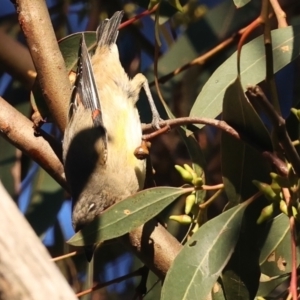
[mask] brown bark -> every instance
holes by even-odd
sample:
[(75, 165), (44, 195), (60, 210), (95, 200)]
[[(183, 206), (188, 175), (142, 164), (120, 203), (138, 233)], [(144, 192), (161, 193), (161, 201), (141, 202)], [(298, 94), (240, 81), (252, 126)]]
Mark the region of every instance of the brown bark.
[(140, 258), (143, 263), (161, 279), (163, 280), (165, 276), (173, 261), (182, 248), (183, 246), (178, 242), (176, 238), (169, 233), (162, 225), (158, 223), (153, 219), (141, 226), (132, 231), (128, 234), (122, 237), (121, 240), (136, 256)]
[(3, 137), (38, 163), (43, 168), (62, 186), (66, 189), (69, 189), (65, 179), (64, 168), (59, 158), (61, 158), (61, 146), (54, 138), (47, 134), (42, 132), (43, 136), (34, 136), (33, 123), (9, 104), (4, 99), (0, 97), (0, 135)]
[(26, 38), (30, 53), (37, 72), (38, 80), (44, 97), (52, 117), (62, 132), (64, 131), (66, 124), (67, 111), (71, 93), (71, 87), (63, 58), (59, 49), (46, 4), (44, 0), (38, 0), (34, 1), (30, 0), (16, 0), (15, 3), (20, 25)]
[(36, 76), (35, 68), (32, 61), (30, 54), (27, 48), (17, 41), (5, 33), (3, 29), (0, 29), (0, 38), (1, 42), (0, 53), (0, 61), (1, 69), (8, 73), (25, 85), (26, 89), (31, 89), (35, 80)]
[(0, 298), (3, 300), (30, 300), (51, 299), (72, 300), (77, 298), (57, 267), (51, 262), (51, 258), (46, 250), (30, 226), (21, 214), (13, 201), (0, 183), (0, 231), (2, 234), (0, 241)]

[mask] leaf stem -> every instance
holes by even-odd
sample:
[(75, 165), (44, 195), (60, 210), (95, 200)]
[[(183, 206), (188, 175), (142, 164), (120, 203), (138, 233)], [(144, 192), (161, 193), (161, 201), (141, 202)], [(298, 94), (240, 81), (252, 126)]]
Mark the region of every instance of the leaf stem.
[(290, 291), (293, 300), (297, 300), (298, 299), (297, 292), (297, 249), (296, 236), (295, 219), (293, 215), (292, 208), (291, 194), (288, 188), (282, 188), (282, 192), (287, 205), (290, 228), (291, 238), (291, 245), (292, 259), (291, 264), (292, 262), (292, 267), (290, 285)]
[(96, 285), (91, 288), (76, 294), (77, 297), (80, 297), (90, 293), (101, 288), (108, 286), (115, 283), (118, 283), (133, 277), (141, 276), (144, 274), (144, 270), (145, 266), (144, 266), (130, 273), (120, 277), (114, 279), (103, 283), (100, 283)]
[(267, 115), (272, 123), (273, 127), (279, 143), (282, 147), (293, 167), (298, 177), (300, 177), (300, 158), (288, 134), (285, 121), (279, 113), (275, 109), (269, 101), (266, 96), (262, 90), (259, 86), (249, 86), (247, 90), (251, 101), (257, 101), (260, 106)]
[(286, 14), (282, 9), (279, 3), (278, 4), (278, 0), (270, 0), (270, 2), (272, 6), (277, 19), (278, 24), (278, 28), (283, 28), (288, 26), (286, 19)]
[(199, 208), (203, 210), (204, 209), (208, 207), (222, 192), (223, 190), (223, 188), (221, 188), (216, 192), (215, 192), (213, 196), (211, 196), (208, 200), (203, 203), (199, 205)]

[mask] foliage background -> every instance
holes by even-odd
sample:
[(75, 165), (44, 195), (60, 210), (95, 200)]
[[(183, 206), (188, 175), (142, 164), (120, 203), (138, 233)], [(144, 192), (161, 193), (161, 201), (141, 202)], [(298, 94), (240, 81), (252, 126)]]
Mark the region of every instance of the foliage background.
[[(211, 49), (255, 19), (260, 11), (260, 1), (252, 1), (237, 11), (231, 0), (201, 1), (190, 0), (181, 3), (185, 9), (183, 13), (178, 12), (165, 1), (161, 10), (161, 24), (160, 28), (162, 45), (158, 65), (159, 77), (165, 75)], [(71, 224), (71, 203), (64, 191), (46, 172), (4, 140), (0, 138), (0, 178), (50, 252), (54, 257), (71, 251), (65, 243), (74, 233)], [(95, 30), (99, 15), (104, 16), (103, 10), (111, 15), (115, 10), (124, 9), (130, 17), (144, 10), (148, 5), (148, 1), (58, 1), (53, 0), (47, 2), (57, 39), (77, 31)], [(222, 64), (236, 49), (236, 42), (221, 50), (204, 64), (191, 67), (161, 85), (161, 91), (167, 103), (176, 117), (187, 116), (202, 87), (216, 68)], [(137, 25), (129, 26), (120, 33), (119, 44), (121, 60), (128, 74), (133, 75), (139, 70), (153, 83), (154, 38), (154, 21), (149, 15), (139, 21)], [(151, 151), (152, 162), (156, 171), (155, 179), (158, 186), (180, 186), (183, 182), (174, 168), (174, 164), (190, 163), (188, 152), (178, 133), (174, 131), (154, 141)], [(99, 250), (95, 262), (95, 274), (94, 281), (107, 281), (125, 274), (141, 265), (139, 261), (123, 250), (111, 245)], [(220, 141), (220, 133), (213, 129), (206, 128), (197, 133), (197, 139), (201, 146), (207, 163), (205, 170), (207, 183), (212, 185), (221, 182)], [(299, 88), (295, 84), (299, 79), (299, 60), (295, 60), (279, 72), (276, 76), (284, 116), (288, 116), (291, 105), (299, 101)], [(30, 94), (27, 88), (3, 68), (0, 80), (0, 95), (24, 114), (30, 117), (31, 109), (29, 102)], [(80, 290), (86, 276), (87, 267), (82, 256), (59, 262), (59, 266), (74, 289)], [(13, 5), (8, 1), (3, 1), (0, 14), (0, 25), (2, 29), (25, 46), (24, 38), (21, 33)], [(93, 299), (131, 299), (136, 282), (133, 279), (114, 285), (93, 294)], [(184, 205), (183, 198), (164, 211), (161, 216), (168, 224), (168, 228), (180, 241), (187, 230), (167, 220), (170, 214), (180, 214)], [(289, 17), (290, 24), (299, 22), (300, 5), (296, 1), (281, 1)], [(209, 217), (215, 216), (223, 209), (226, 199), (224, 193), (209, 210)], [(145, 104), (145, 99), (141, 99), (139, 105), (141, 117), (144, 122), (149, 122), (149, 112)], [(146, 299), (159, 299), (160, 283), (153, 288)], [(291, 134), (297, 137), (295, 122), (292, 118), (288, 122)], [(43, 128), (58, 136), (57, 130), (51, 125), (46, 124)], [(148, 288), (156, 281), (155, 275), (150, 275)], [(155, 100), (159, 103), (157, 92), (153, 89)], [(251, 38), (261, 34), (260, 29)]]

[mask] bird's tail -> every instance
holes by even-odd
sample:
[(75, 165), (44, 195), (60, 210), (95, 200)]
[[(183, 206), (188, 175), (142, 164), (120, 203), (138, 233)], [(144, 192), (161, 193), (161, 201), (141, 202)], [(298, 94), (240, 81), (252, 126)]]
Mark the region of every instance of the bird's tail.
[(97, 41), (98, 47), (105, 46), (103, 45), (108, 45), (108, 46), (115, 43), (118, 35), (118, 28), (121, 22), (124, 12), (122, 11), (118, 11), (114, 13), (114, 14), (110, 19), (106, 19), (100, 23), (100, 24), (97, 29), (96, 36), (97, 34)]

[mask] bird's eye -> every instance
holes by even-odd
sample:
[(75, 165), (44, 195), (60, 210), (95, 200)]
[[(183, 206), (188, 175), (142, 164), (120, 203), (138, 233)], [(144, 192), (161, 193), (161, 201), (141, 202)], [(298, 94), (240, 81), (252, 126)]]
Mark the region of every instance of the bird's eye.
[(88, 212), (93, 211), (91, 210), (95, 209), (96, 206), (95, 203), (91, 203), (88, 208)]

